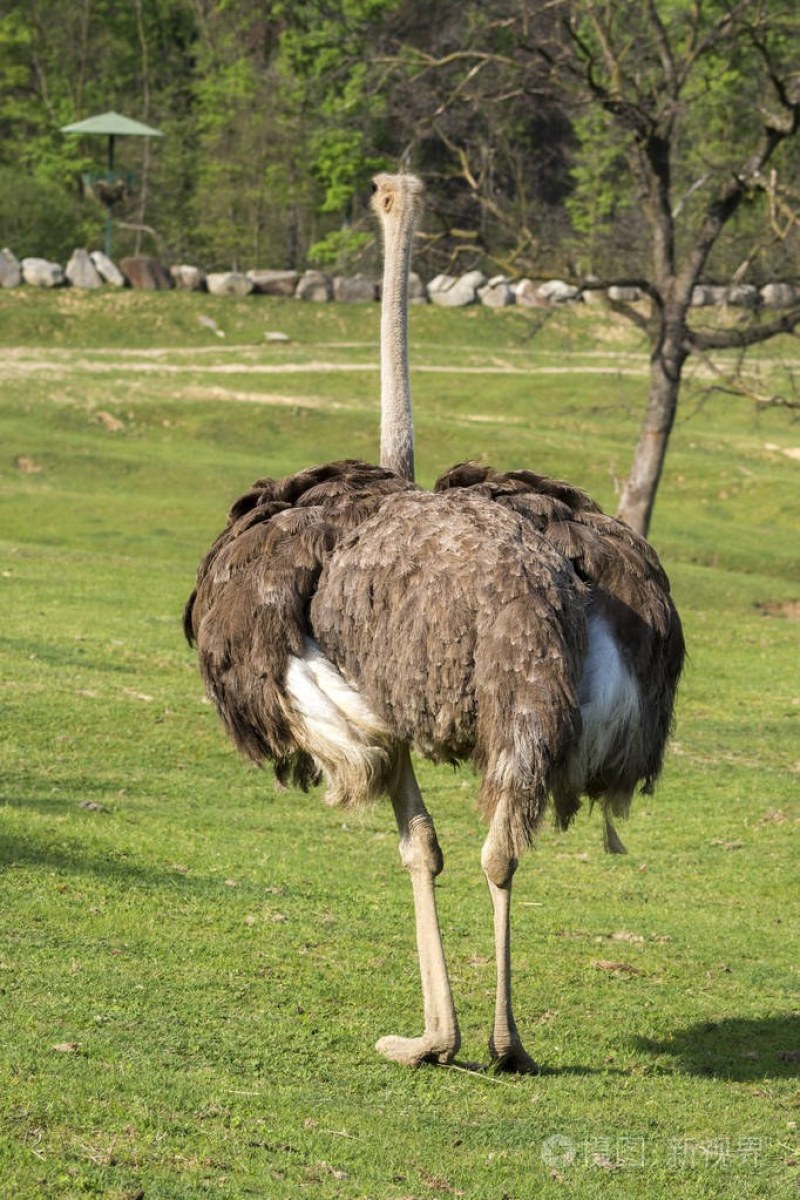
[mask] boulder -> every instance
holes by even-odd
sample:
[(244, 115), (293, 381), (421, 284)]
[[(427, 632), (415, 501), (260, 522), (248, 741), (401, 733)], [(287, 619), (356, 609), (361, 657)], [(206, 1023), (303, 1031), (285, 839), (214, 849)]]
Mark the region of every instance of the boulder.
[(255, 293), (275, 296), (292, 297), (295, 293), (299, 277), (298, 272), (293, 270), (255, 269), (247, 271), (247, 276), (252, 280)]
[(373, 303), (377, 296), (377, 289), (374, 281), (359, 273), (351, 277), (338, 276), (333, 279), (333, 294), (336, 301), (348, 303)]
[(544, 305), (546, 301), (541, 300), (538, 294), (538, 289), (535, 283), (528, 278), (524, 278), (515, 282), (512, 286), (516, 304), (523, 307), (540, 307)]
[(494, 308), (501, 308), (512, 304), (516, 301), (514, 294), (506, 275), (497, 275), (489, 280), (486, 285), (478, 289), (478, 297), (483, 305)]
[(711, 303), (717, 305), (721, 305), (726, 303), (727, 291), (727, 287), (716, 285), (707, 285), (705, 289), (711, 298)]
[(580, 292), (580, 298), (584, 304), (593, 305), (601, 305), (605, 303), (607, 299), (605, 291), (600, 284), (601, 282), (598, 276), (594, 274), (588, 274), (584, 280)]
[(479, 270), (473, 270), (457, 278), (445, 275), (437, 276), (428, 286), (429, 296), (434, 304), (445, 307), (461, 307), (476, 303), (478, 289), (484, 286), (487, 282), (486, 276)]
[(321, 271), (313, 270), (307, 270), (299, 280), (295, 292), (295, 297), (300, 300), (314, 302), (326, 302), (333, 299), (333, 283), (331, 277)]
[(125, 257), (120, 264), (121, 271), (132, 287), (139, 290), (168, 290), (174, 287), (172, 277), (158, 259), (150, 256)]
[(250, 294), (254, 287), (252, 280), (245, 274), (235, 271), (227, 272), (209, 273), (206, 277), (206, 285), (209, 293), (219, 296), (229, 296), (242, 297)]
[(735, 284), (728, 288), (726, 294), (726, 303), (736, 307), (753, 308), (757, 307), (760, 301), (760, 295), (758, 290), (754, 285), (746, 284)]
[(66, 278), (73, 287), (90, 290), (102, 287), (102, 279), (86, 249), (76, 248), (70, 258), (65, 269)]
[(177, 288), (189, 291), (203, 291), (206, 286), (206, 277), (202, 270), (195, 266), (184, 264), (179, 264), (170, 266), (170, 273)]
[(62, 286), (65, 282), (65, 276), (63, 270), (59, 264), (37, 257), (25, 257), (21, 263), (22, 272), (24, 281), (29, 285), (48, 288)]
[(715, 304), (714, 289), (705, 285), (695, 285), (693, 288), (690, 302), (692, 307), (703, 307)]
[(408, 299), (410, 304), (426, 304), (428, 301), (428, 289), (418, 274), (414, 272), (409, 273), (408, 288)]
[(120, 270), (106, 254), (100, 251), (93, 251), (90, 255), (91, 260), (102, 280), (116, 287), (122, 288), (126, 285), (126, 281), (125, 277)]
[(540, 301), (547, 305), (554, 305), (565, 304), (576, 300), (580, 294), (580, 289), (562, 280), (552, 279), (540, 285), (537, 290), (537, 295)]
[(21, 285), (23, 278), (21, 266), (16, 257), (10, 249), (5, 248), (0, 251), (0, 285), (4, 288), (11, 288)]
[(782, 282), (773, 282), (762, 287), (760, 295), (761, 303), (767, 308), (779, 308), (790, 307), (798, 301), (798, 291), (793, 284)]
[(428, 284), (428, 293), (432, 301), (435, 294), (452, 288), (456, 281), (456, 277), (446, 274), (439, 274), (432, 279)]
[(630, 303), (634, 303), (641, 300), (643, 297), (640, 289), (634, 286), (622, 285), (613, 285), (608, 288), (607, 293), (608, 299), (613, 302)]

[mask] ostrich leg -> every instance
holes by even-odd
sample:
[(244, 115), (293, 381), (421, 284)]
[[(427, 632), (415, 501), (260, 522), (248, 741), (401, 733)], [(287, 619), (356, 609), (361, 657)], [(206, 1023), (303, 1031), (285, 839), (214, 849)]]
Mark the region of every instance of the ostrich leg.
[(414, 1038), (391, 1036), (380, 1038), (375, 1048), (385, 1056), (404, 1065), (418, 1066), (424, 1062), (450, 1063), (459, 1048), (460, 1036), (445, 960), (435, 903), (434, 880), (443, 868), (443, 859), (431, 818), (426, 809), (411, 765), (408, 749), (404, 747), (399, 756), (398, 767), (392, 800), (399, 831), (401, 860), (410, 873), (414, 898), (417, 944), (423, 996), (425, 1028), (421, 1036)]
[(516, 860), (500, 847), (504, 839), (497, 836), (497, 812), (482, 851), (481, 862), (487, 880), (493, 907), (497, 978), (494, 1025), (489, 1045), (492, 1062), (498, 1070), (532, 1074), (538, 1073), (538, 1066), (524, 1049), (513, 1016), (511, 1000), (510, 903), (513, 877), (517, 864)]

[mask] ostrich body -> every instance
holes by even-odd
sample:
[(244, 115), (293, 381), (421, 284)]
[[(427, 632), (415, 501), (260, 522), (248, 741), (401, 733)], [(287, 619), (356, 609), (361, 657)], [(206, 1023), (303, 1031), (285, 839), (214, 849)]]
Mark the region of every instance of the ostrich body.
[(511, 885), (516, 866), (551, 798), (559, 824), (567, 826), (585, 794), (603, 804), (608, 849), (622, 850), (610, 816), (625, 813), (637, 782), (650, 788), (660, 769), (683, 652), (681, 630), (663, 570), (649, 545), (571, 486), (525, 472), (502, 474), (467, 462), (444, 474), (431, 494), (414, 487), (406, 300), (411, 241), (423, 187), (413, 176), (377, 176), (373, 206), (383, 222), (386, 252), (383, 297), (381, 467), (345, 460), (278, 479), (260, 479), (232, 508), (227, 526), (202, 562), (185, 613), (186, 635), (197, 644), (204, 683), (237, 747), (254, 761), (272, 760), (279, 780), (293, 779), (304, 787), (324, 776), (330, 801), (352, 806), (388, 793), (400, 832), (400, 856), (412, 879), (425, 1024), (421, 1037), (384, 1037), (376, 1048), (390, 1059), (409, 1064), (451, 1061), (461, 1044), (436, 912), (434, 880), (444, 866), (441, 850), (411, 766), (410, 747), (435, 761), (472, 760), (482, 775), (480, 805), (489, 827), (481, 858), (493, 905), (497, 966), (496, 1006), (489, 1051), (498, 1067), (525, 1072), (537, 1069), (518, 1035), (511, 1004), (509, 922)]

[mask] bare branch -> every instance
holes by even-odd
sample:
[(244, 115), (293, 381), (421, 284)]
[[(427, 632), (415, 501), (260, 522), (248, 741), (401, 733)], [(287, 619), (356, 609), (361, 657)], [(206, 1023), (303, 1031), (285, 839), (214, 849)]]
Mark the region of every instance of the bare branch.
[(800, 103), (795, 103), (793, 111), (793, 128), (777, 128), (768, 121), (764, 121), (757, 147), (739, 170), (708, 204), (706, 214), (691, 251), (687, 256), (681, 275), (682, 282), (687, 289), (698, 279), (713, 247), (723, 228), (736, 212), (750, 188), (757, 186), (765, 168), (778, 145), (787, 137), (795, 132), (800, 115)]
[(672, 100), (677, 101), (680, 89), (674, 56), (667, 32), (662, 22), (654, 0), (647, 0), (647, 7), (651, 22), (656, 34), (657, 45), (668, 92)]
[(649, 297), (659, 308), (663, 307), (663, 299), (657, 288), (647, 279), (642, 276), (618, 278), (599, 280), (585, 280), (580, 283), (580, 293), (604, 290), (612, 287), (627, 288), (635, 288)]
[(116, 227), (150, 235), (158, 247), (159, 253), (168, 259), (171, 257), (167, 244), (163, 237), (152, 227), (146, 224), (139, 222), (130, 222), (117, 219), (115, 222)]
[(437, 57), (415, 47), (407, 46), (405, 55), (383, 56), (377, 57), (372, 61), (378, 65), (407, 66), (411, 63), (419, 66), (425, 70), (443, 68), (457, 62), (488, 63), (496, 63), (514, 67), (518, 66), (514, 59), (500, 54), (473, 50), (454, 51), (448, 54)]
[(716, 20), (706, 34), (698, 40), (694, 40), (699, 30), (701, 7), (699, 3), (695, 3), (693, 41), (691, 49), (682, 62), (678, 77), (680, 91), (693, 70), (698, 59), (715, 47), (728, 36), (735, 37), (741, 19), (752, 10), (752, 0), (741, 0), (733, 5)]
[(677, 204), (673, 207), (671, 215), (674, 221), (680, 216), (687, 202), (696, 191), (703, 187), (710, 177), (710, 172), (705, 172), (700, 178), (694, 181), (681, 197)]
[(800, 307), (797, 307), (768, 322), (743, 328), (722, 330), (694, 330), (686, 327), (686, 342), (689, 352), (701, 352), (718, 349), (728, 349), (743, 348), (764, 342), (783, 333), (793, 334), (800, 321)]
[(614, 312), (624, 317), (642, 331), (648, 333), (650, 332), (650, 324), (645, 315), (639, 312), (626, 302), (620, 301), (615, 301), (608, 299), (609, 308)]

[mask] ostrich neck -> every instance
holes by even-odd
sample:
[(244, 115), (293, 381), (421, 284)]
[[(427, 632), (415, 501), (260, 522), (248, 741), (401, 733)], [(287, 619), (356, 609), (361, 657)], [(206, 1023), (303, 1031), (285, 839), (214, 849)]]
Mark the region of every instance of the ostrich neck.
[(414, 480), (414, 442), (408, 360), (408, 282), (414, 221), (409, 220), (396, 230), (386, 227), (381, 320), (381, 434), (380, 463), (406, 478)]

